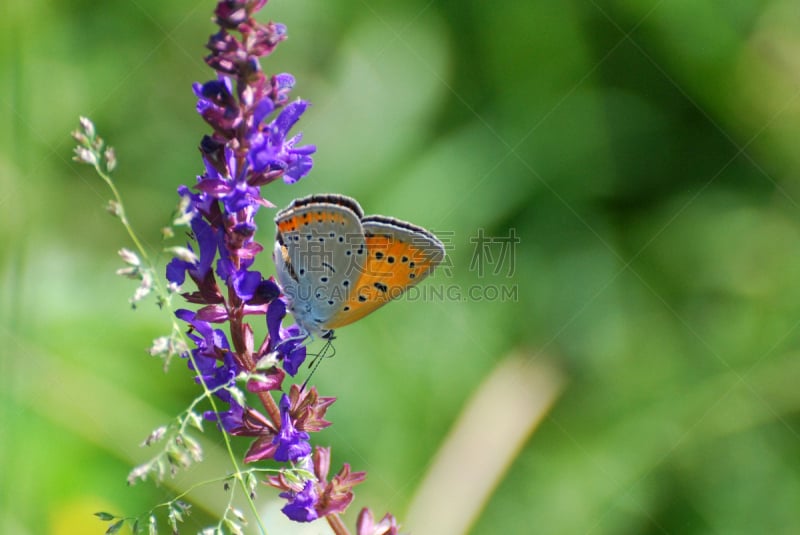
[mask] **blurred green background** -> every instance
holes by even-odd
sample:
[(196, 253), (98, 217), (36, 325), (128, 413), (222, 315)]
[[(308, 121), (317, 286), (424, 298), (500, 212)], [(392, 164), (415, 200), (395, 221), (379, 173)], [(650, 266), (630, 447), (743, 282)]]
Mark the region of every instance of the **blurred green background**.
[[(313, 102), (299, 127), (319, 149), (313, 173), (295, 186), (274, 184), (263, 193), (278, 206), (311, 192), (339, 192), (357, 197), (368, 213), (390, 214), (426, 226), (446, 238), (450, 261), (425, 287), (511, 289), (517, 299), (494, 299), (492, 293), (401, 300), (337, 334), (336, 354), (312, 379), (322, 393), (340, 398), (328, 413), (335, 425), (313, 437), (317, 444), (333, 444), (335, 470), (344, 462), (370, 473), (346, 519), (351, 525), (359, 508), (393, 512), (412, 533), (431, 533), (410, 511), (437, 451), (481, 384), (514, 354), (558, 394), (536, 429), (501, 463), (508, 470), (466, 486), (490, 498), (465, 514), (478, 516), (469, 533), (717, 534), (796, 533), (800, 530), (800, 165), (800, 12), (793, 1), (700, 2), (685, 0), (450, 2), (418, 0), (272, 0), (260, 16), (288, 24), (290, 37), (263, 65), (269, 73), (289, 71), (299, 80), (294, 93)], [(70, 162), (77, 115), (89, 115), (119, 154), (117, 180), (134, 224), (154, 252), (161, 250), (159, 232), (177, 201), (175, 190), (202, 170), (196, 146), (207, 128), (195, 114), (190, 84), (212, 77), (202, 61), (214, 1), (6, 0), (0, 8), (0, 110), (0, 347), (0, 533), (101, 534), (106, 526), (89, 515), (97, 509), (135, 515), (185, 487), (191, 475), (182, 474), (166, 485), (124, 485), (129, 469), (152, 455), (137, 444), (198, 394), (186, 367), (177, 360), (167, 374), (144, 350), (170, 323), (150, 302), (131, 312), (127, 301), (135, 285), (114, 275), (117, 248), (129, 245), (122, 229), (103, 209), (109, 194), (90, 170)], [(492, 417), (466, 422), (476, 440), (457, 443), (459, 469), (467, 476), (498, 460), (499, 451), (478, 444), (505, 440)], [(443, 513), (459, 507), (456, 485), (445, 486), (426, 506)], [(489, 238), (520, 237), (512, 259), (494, 241), (486, 252), (471, 241), (481, 230)], [(270, 533), (300, 533), (276, 524), (273, 490), (259, 492)], [(211, 460), (199, 470), (218, 475), (230, 467), (213, 455), (221, 440), (212, 429), (205, 437)], [(499, 419), (514, 419), (528, 398), (485, 408)], [(184, 527), (194, 533), (214, 515), (199, 505)], [(272, 211), (261, 212), (258, 241), (270, 247)], [(216, 484), (203, 499), (224, 506), (225, 492)], [(481, 276), (473, 262), (480, 252), (487, 269)], [(259, 267), (266, 274), (274, 269), (266, 253)], [(314, 524), (302, 533), (323, 533), (325, 526)], [(523, 437), (535, 425), (519, 419)]]

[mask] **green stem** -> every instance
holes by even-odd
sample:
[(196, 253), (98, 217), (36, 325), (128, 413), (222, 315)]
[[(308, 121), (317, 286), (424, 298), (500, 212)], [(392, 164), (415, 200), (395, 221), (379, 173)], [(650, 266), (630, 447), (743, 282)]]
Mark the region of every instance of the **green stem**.
[[(138, 238), (127, 218), (122, 199), (117, 189), (110, 176), (105, 173), (98, 162), (94, 166), (97, 173), (109, 187), (119, 208), (119, 217), (129, 236), (133, 242), (142, 258), (151, 267), (153, 267), (148, 254), (146, 250)], [(159, 284), (159, 290), (161, 290), (160, 281), (156, 280), (155, 282)]]
[[(111, 178), (101, 167), (98, 162), (94, 166), (98, 174), (111, 190), (119, 210), (119, 217), (128, 234), (138, 251), (143, 261), (155, 274), (155, 268), (147, 252), (134, 231), (127, 218), (121, 196)], [(265, 527), (262, 522), (256, 506), (250, 494), (230, 442), (230, 436), (225, 432), (221, 433), (234, 470), (233, 476), (239, 483), (246, 497), (247, 501), (262, 535), (268, 535)], [(153, 280), (164, 306), (174, 319), (174, 311), (171, 306), (171, 301), (161, 282), (160, 278), (154, 276)], [(208, 387), (202, 375), (197, 373), (203, 391), (203, 395), (209, 402), (213, 411), (218, 413), (219, 411), (214, 400), (213, 393)], [(189, 345), (181, 329), (173, 319), (173, 329), (177, 329), (183, 341)], [(190, 351), (188, 356), (194, 370), (200, 370)]]

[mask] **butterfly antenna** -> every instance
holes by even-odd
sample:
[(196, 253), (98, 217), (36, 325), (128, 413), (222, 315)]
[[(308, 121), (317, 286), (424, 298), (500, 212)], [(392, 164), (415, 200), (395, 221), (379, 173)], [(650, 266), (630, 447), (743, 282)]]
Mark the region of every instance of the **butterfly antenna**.
[(308, 383), (324, 359), (333, 357), (336, 352), (335, 348), (332, 343), (334, 339), (333, 331), (330, 331), (321, 337), (327, 341), (318, 353), (314, 355), (312, 359), (309, 363), (309, 367), (311, 370), (308, 376), (303, 383), (301, 388), (301, 392), (304, 391)]

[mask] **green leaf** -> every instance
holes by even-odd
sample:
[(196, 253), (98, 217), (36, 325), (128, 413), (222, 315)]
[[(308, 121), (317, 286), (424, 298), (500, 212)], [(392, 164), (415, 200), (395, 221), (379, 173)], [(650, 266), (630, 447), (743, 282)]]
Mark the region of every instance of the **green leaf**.
[(98, 517), (100, 520), (105, 521), (110, 521), (116, 518), (116, 516), (110, 513), (106, 512), (97, 512), (93, 514)]
[(106, 535), (111, 535), (119, 532), (119, 531), (122, 527), (123, 526), (125, 521), (123, 519), (111, 525), (106, 531)]

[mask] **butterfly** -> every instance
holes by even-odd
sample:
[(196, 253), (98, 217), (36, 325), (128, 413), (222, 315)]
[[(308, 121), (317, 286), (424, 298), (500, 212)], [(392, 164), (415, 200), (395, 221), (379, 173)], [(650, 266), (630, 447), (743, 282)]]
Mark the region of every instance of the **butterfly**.
[(357, 321), (394, 299), (429, 275), (445, 256), (445, 246), (431, 232), (405, 221), (377, 215), (364, 216), (361, 207), (354, 199), (339, 194), (317, 194), (295, 200), (276, 215), (277, 232), (273, 255), (278, 280), (288, 301), (288, 308), (305, 334), (331, 338), (333, 330)]

